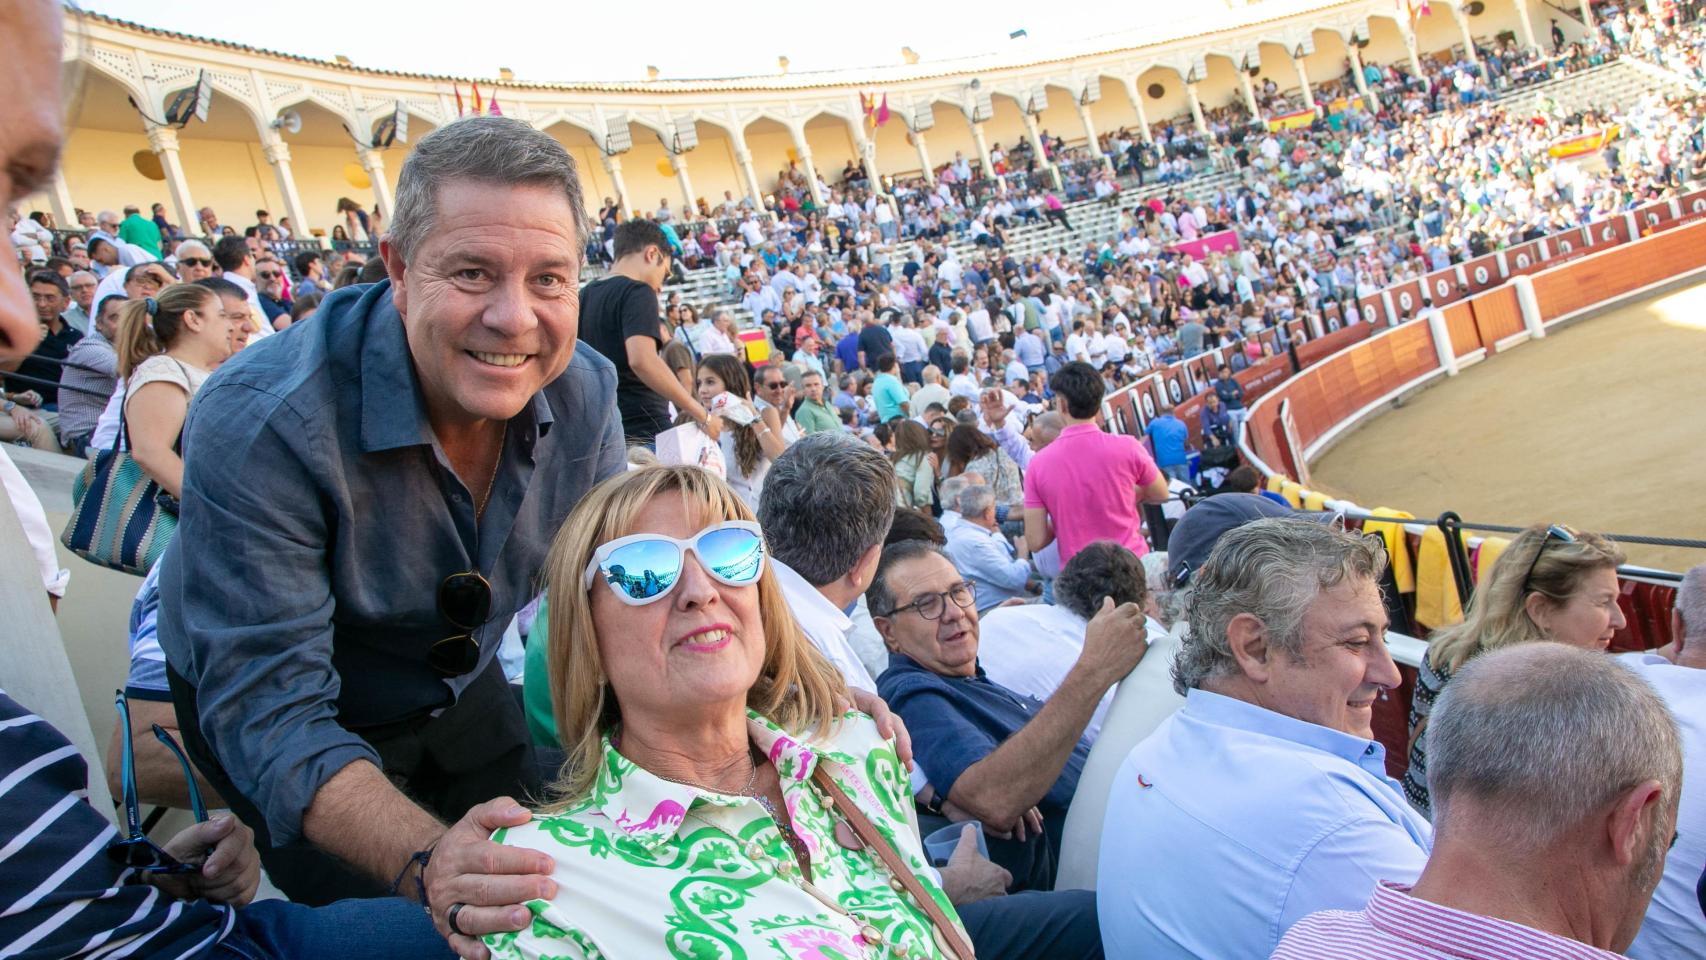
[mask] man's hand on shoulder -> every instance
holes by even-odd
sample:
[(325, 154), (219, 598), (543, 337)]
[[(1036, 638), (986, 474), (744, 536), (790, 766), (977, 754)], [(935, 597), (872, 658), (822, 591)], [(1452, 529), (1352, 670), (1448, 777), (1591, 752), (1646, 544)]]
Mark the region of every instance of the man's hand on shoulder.
[[(523, 930), (532, 921), (527, 902), (550, 899), (556, 895), (556, 884), (551, 878), (556, 863), (540, 851), (500, 845), (489, 839), (495, 830), (529, 823), (530, 814), (510, 797), (500, 797), (473, 808), (438, 840), (422, 876), (432, 921), (463, 960), (488, 960), (489, 953), (481, 939), (482, 935)], [(449, 910), (459, 904), (456, 927), (461, 933), (453, 932), (448, 921)]]
[(1087, 624), (1084, 647), (1075, 669), (1091, 670), (1104, 690), (1123, 679), (1141, 661), (1147, 650), (1145, 617), (1141, 607), (1132, 603), (1116, 605), (1111, 597), (1104, 597), (1101, 608)]

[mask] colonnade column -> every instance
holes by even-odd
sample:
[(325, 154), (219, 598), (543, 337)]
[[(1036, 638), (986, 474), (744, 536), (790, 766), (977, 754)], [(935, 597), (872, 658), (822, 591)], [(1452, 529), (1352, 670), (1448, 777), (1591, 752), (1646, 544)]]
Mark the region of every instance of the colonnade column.
[(915, 147), (924, 178), (929, 185), (935, 187), (936, 180), (923, 131), (914, 130), (909, 133)]
[(369, 177), (374, 194), (376, 208), (387, 223), (391, 220), (394, 205), (391, 189), (386, 174), (383, 156), (381, 152), (365, 146), (357, 146), (357, 153), (360, 164)]
[(1249, 113), (1252, 119), (1258, 122), (1264, 120), (1254, 89), (1253, 82), (1248, 71), (1241, 65), (1237, 65), (1237, 71), (1241, 84), (1242, 93)]
[(1598, 32), (1597, 22), (1591, 9), (1591, 4), (1590, 0), (1580, 0), (1580, 10), (1584, 25), (1590, 35), (1596, 35)]
[(1027, 138), (1037, 159), (1038, 165), (1048, 173), (1051, 182), (1056, 190), (1062, 189), (1062, 180), (1057, 166), (1052, 159), (1046, 156), (1043, 147), (1034, 114), (1027, 112), (1021, 111), (1022, 120), (1024, 125)]
[(1461, 5), (1453, 5), (1452, 14), (1461, 32), (1468, 62), (1475, 64), (1479, 62), (1469, 22), (1469, 16)]
[(1519, 16), (1520, 37), (1526, 49), (1538, 49), (1539, 45), (1537, 41), (1527, 0), (1513, 0)]
[(70, 196), (68, 184), (64, 176), (62, 168), (56, 167), (47, 189), (47, 193), (51, 211), (59, 229), (79, 229), (76, 217), (76, 209)]
[(601, 154), (604, 166), (611, 177), (615, 194), (615, 199), (620, 218), (624, 220), (631, 214), (630, 200), (623, 175), (621, 162), (619, 155), (609, 154)]
[(1078, 104), (1079, 115), (1086, 134), (1089, 152), (1093, 158), (1107, 165), (1109, 162), (1102, 150), (1094, 127), (1089, 105), (1080, 100)]
[[(150, 125), (145, 129), (151, 150), (158, 156), (165, 175), (172, 204), (179, 221), (179, 227), (187, 237), (199, 234), (199, 219), (197, 210), (191, 197), (179, 155), (178, 130), (168, 127)], [(76, 228), (76, 223), (62, 225), (66, 228)]]
[(1135, 112), (1141, 136), (1145, 143), (1153, 144), (1154, 140), (1141, 95), (1137, 87), (1136, 78), (1128, 78), (1122, 77), (1122, 83)]
[(1299, 80), (1304, 108), (1312, 111), (1316, 106), (1307, 74), (1306, 65), (1304, 59), (1293, 55), (1290, 58)]
[(1197, 90), (1197, 82), (1185, 82), (1187, 97), (1195, 128), (1198, 134), (1206, 139), (1209, 135), (1209, 130), (1202, 109)]
[(305, 240), (313, 236), (290, 165), (291, 155), (288, 145), (283, 140), (263, 138), (263, 152), (273, 168), (286, 215), (291, 219), (294, 237)]
[(1378, 100), (1369, 87), (1365, 73), (1365, 69), (1358, 47), (1353, 43), (1347, 43), (1348, 58), (1350, 62), (1355, 85), (1364, 102), (1364, 109), (1372, 114), (1377, 111), (1379, 107)]
[(737, 135), (735, 157), (742, 176), (745, 188), (749, 195), (754, 209), (762, 209), (762, 191), (757, 179), (752, 163), (752, 155), (745, 145), (744, 140)]
[(672, 152), (668, 154), (683, 196), (683, 219), (690, 219), (697, 216), (697, 209), (693, 187), (688, 172), (688, 167), (685, 152), (679, 153)]
[(802, 127), (790, 125), (790, 131), (795, 146), (797, 161), (803, 168), (808, 181), (808, 188), (815, 207), (822, 208), (825, 204), (813, 158)]
[(984, 178), (995, 179), (995, 174), (989, 152), (982, 122), (973, 120), (971, 113), (967, 112), (967, 118), (981, 165)]
[[(1414, 77), (1420, 80), (1426, 76), (1420, 61), (1418, 50), (1418, 40), (1416, 35), (1412, 30), (1402, 29), (1402, 34), (1408, 58)], [(1519, 4), (1526, 0), (1518, 0)]]

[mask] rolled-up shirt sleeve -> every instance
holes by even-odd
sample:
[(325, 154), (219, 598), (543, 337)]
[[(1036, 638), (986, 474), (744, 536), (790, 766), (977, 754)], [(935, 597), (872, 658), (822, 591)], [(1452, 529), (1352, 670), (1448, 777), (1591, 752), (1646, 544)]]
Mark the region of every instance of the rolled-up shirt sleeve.
[(339, 770), (358, 759), (380, 764), (378, 754), (361, 738), (339, 726), (335, 704), (341, 684), (332, 663), (334, 602), (327, 556), (332, 535), (327, 496), (309, 466), (326, 458), (294, 412), (272, 397), (240, 384), (219, 385), (206, 391), (224, 397), (200, 396), (185, 431), (186, 466), (180, 524), (161, 577), (160, 641), (170, 664), (194, 684), (202, 733), (232, 783), (263, 812), (275, 846), (301, 839), (302, 818), (320, 787)]
[(1022, 432), (1010, 420), (1000, 428), (991, 432), (990, 436), (998, 442), (1000, 446), (1018, 465), (1021, 470), (1027, 468), (1034, 452)]

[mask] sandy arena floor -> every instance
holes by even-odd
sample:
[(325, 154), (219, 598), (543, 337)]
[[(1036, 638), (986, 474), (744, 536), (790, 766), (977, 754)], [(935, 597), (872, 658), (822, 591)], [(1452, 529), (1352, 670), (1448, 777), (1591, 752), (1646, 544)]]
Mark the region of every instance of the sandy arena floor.
[[(1511, 525), (1558, 521), (1603, 532), (1706, 539), (1706, 283), (1628, 305), (1551, 332), (1547, 339), (1517, 346), (1415, 396), (1402, 407), (1371, 418), (1312, 465), (1314, 485), (1368, 507), (1391, 506), (1428, 518), (1452, 508), (1469, 521)], [(1706, 561), (1706, 550), (1628, 545), (1631, 562), (1679, 571)]]

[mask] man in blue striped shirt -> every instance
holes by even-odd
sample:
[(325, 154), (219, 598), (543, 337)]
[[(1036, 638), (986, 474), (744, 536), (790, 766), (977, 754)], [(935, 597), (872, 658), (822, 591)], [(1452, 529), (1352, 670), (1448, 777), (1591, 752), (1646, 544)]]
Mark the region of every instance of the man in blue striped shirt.
[(0, 691), (0, 884), (0, 956), (44, 960), (102, 955), (185, 960), (202, 957), (211, 960), (326, 960), (330, 958), (448, 958), (454, 956), (423, 909), (400, 898), (343, 901), (317, 909), (274, 899), (251, 904), (261, 874), (251, 831), (228, 813), (191, 826), (160, 846), (180, 862), (200, 863), (199, 871), (183, 874), (147, 873), (114, 861), (105, 852), (121, 835), (87, 800), (87, 767), (81, 754), (60, 732)]

